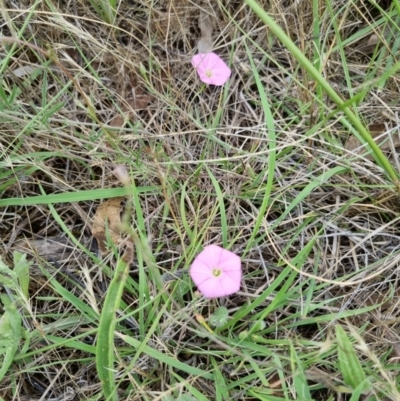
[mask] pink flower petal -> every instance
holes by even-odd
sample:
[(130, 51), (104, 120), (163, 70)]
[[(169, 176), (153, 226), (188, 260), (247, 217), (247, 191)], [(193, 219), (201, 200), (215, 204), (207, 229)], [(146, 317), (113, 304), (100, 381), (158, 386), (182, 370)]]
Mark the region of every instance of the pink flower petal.
[(193, 56), (192, 61), (192, 66), (196, 69), (201, 80), (206, 83), (209, 84), (220, 86), (224, 84), (227, 81), (231, 74), (231, 70), (227, 65), (217, 54), (212, 52), (208, 53), (201, 53)]
[(198, 259), (204, 263), (205, 265), (210, 266), (210, 267), (219, 265), (221, 255), (224, 250), (224, 249), (218, 246), (214, 245), (207, 245), (203, 250), (197, 257), (196, 260)]
[(200, 286), (203, 282), (211, 278), (215, 278), (215, 277), (212, 273), (212, 269), (208, 266), (203, 263), (197, 258), (193, 263), (190, 270), (190, 275), (196, 286)]
[(219, 262), (219, 267), (225, 272), (237, 271), (241, 271), (241, 263), (240, 259), (237, 255), (233, 255), (237, 257), (232, 257), (229, 259), (221, 259), (223, 260)]
[[(215, 298), (230, 295), (236, 292), (240, 289), (241, 277), (241, 262), (239, 257), (233, 253), (218, 246), (214, 245), (210, 245), (205, 247), (203, 251), (196, 257), (190, 268), (190, 276), (202, 294), (209, 298)], [(213, 272), (214, 269), (220, 269), (220, 276), (215, 276)]]
[(241, 270), (238, 271), (226, 271), (224, 277), (225, 279), (226, 277), (227, 281), (231, 281), (237, 283), (238, 283), (240, 289), (240, 284), (242, 276), (242, 274)]
[(195, 69), (199, 68), (200, 65), (204, 64), (204, 60), (205, 60), (206, 53), (201, 53), (203, 54), (198, 54), (193, 56), (191, 62), (193, 66)]
[(219, 247), (217, 248), (221, 249), (219, 260), (219, 264), (221, 265), (225, 263), (226, 262), (238, 264), (240, 269), (240, 260), (239, 256), (238, 256), (232, 252), (229, 251)]
[[(225, 296), (236, 293), (240, 288), (240, 278), (239, 281), (228, 276), (224, 276), (223, 280), (221, 280), (220, 284), (224, 293), (224, 297)], [(223, 296), (221, 295), (220, 295), (218, 296)]]
[(198, 289), (202, 294), (203, 295), (208, 298), (215, 298), (220, 297), (226, 295), (221, 286), (220, 280), (209, 278), (211, 279), (204, 281), (200, 286), (199, 284)]
[(240, 280), (239, 282), (231, 280), (229, 277), (221, 276), (215, 280), (211, 278), (203, 282), (198, 286), (198, 290), (207, 298), (216, 298), (230, 295), (236, 292), (240, 289)]

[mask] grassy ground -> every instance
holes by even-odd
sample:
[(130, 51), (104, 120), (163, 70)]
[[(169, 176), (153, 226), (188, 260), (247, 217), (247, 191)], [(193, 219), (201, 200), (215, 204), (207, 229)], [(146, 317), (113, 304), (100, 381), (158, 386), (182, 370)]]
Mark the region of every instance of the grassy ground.
[[(226, 1), (150, 0), (117, 2), (118, 10), (114, 13), (106, 2), (1, 0), (0, 75), (0, 231), (1, 235), (0, 400), (189, 400), (399, 400), (399, 276), (400, 246), (398, 133), (400, 4), (395, 0), (285, 1)], [(187, 272), (194, 258), (206, 244), (218, 244), (240, 255), (243, 267), (242, 291), (229, 297), (211, 300), (200, 297)], [(222, 87), (202, 85), (190, 62), (201, 36), (199, 17), (210, 16), (213, 48), (232, 68), (231, 79)]]

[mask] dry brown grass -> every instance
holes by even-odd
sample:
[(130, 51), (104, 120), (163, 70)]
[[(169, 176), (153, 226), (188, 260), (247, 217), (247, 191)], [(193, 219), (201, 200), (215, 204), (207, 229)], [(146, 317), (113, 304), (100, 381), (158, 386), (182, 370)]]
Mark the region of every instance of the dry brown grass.
[[(239, 255), (245, 251), (257, 220), (262, 226), (248, 252), (243, 255), (244, 277), (241, 293), (220, 302), (233, 314), (253, 301), (277, 279), (288, 264), (301, 271), (287, 290), (288, 297), (264, 318), (268, 328), (259, 333), (265, 340), (278, 340), (265, 346), (276, 358), (253, 353), (277, 397), (295, 393), (287, 339), (291, 339), (301, 359), (306, 380), (313, 389), (313, 399), (349, 399), (337, 389), (342, 380), (334, 362), (323, 354), (316, 358), (309, 339), (332, 352), (332, 327), (338, 321), (351, 324), (359, 329), (367, 348), (357, 351), (375, 387), (370, 391), (379, 399), (397, 399), (398, 325), (399, 195), (380, 167), (370, 158), (345, 145), (352, 132), (339, 113), (326, 120), (335, 107), (296, 61), (242, 1), (121, 1), (114, 28), (101, 21), (85, 1), (38, 1), (32, 11), (32, 1), (4, 1), (2, 36), (12, 37), (20, 34), (19, 42), (5, 41), (0, 46), (2, 90), (9, 95), (14, 88), (19, 92), (11, 104), (0, 106), (1, 199), (65, 193), (123, 186), (112, 172), (117, 164), (126, 166), (137, 187), (148, 186), (157, 189), (141, 195), (139, 204), (134, 205), (132, 226), (143, 232), (162, 274), (188, 267), (200, 244), (228, 242)], [(1, 255), (11, 265), (13, 250), (22, 250), (31, 256), (30, 298), (24, 307), (24, 328), (30, 335), (29, 356), (17, 359), (0, 386), (0, 396), (5, 400), (71, 400), (102, 399), (93, 355), (83, 347), (52, 346), (62, 339), (80, 337), (83, 344), (96, 345), (95, 326), (89, 316), (67, 301), (53, 279), (98, 314), (116, 261), (112, 253), (96, 264), (97, 247), (89, 229), (100, 199), (72, 203), (68, 194), (64, 203), (55, 204), (56, 215), (48, 205), (10, 206), (0, 209)], [(227, 338), (235, 338), (261, 315), (282, 287), (278, 286), (261, 304), (220, 335), (222, 343), (200, 337), (191, 318), (196, 311), (208, 317), (219, 304), (205, 300), (194, 301), (187, 280), (177, 280), (165, 289), (175, 301), (164, 310), (159, 300), (151, 308), (138, 287), (125, 292), (126, 312), (143, 306), (146, 315), (134, 314), (117, 327), (143, 341), (154, 319), (162, 314), (158, 326), (153, 328), (146, 344), (191, 366), (213, 371), (213, 357), (229, 387), (230, 399), (260, 399), (248, 390), (262, 388), (262, 382), (249, 365), (240, 366), (241, 347), (231, 354), (225, 350), (234, 346)], [(332, 3), (342, 38), (336, 37), (326, 5), (319, 6), (320, 40), (314, 39), (312, 2), (286, 1), (261, 2), (308, 58), (321, 63), (320, 72), (346, 100), (370, 83), (365, 77), (376, 67), (376, 78), (385, 70), (393, 40), (390, 35), (383, 38), (381, 58), (375, 59), (362, 43), (370, 39), (371, 32), (356, 34), (380, 18), (379, 9), (364, 1)], [(131, 353), (123, 341), (116, 339), (119, 357), (116, 368), (123, 400), (156, 400), (187, 392), (185, 385), (158, 360), (144, 354), (130, 367)], [(195, 53), (200, 34), (198, 23), (200, 12), (210, 13), (214, 21), (213, 43), (215, 51), (232, 65), (232, 76), (227, 88), (202, 87), (189, 61)], [(372, 87), (357, 108), (363, 122), (398, 125), (399, 79), (393, 75), (380, 91)], [(275, 165), (270, 164), (270, 137), (265, 125), (265, 113), (246, 48), (247, 45), (269, 101), (277, 135), (277, 157)], [(215, 382), (178, 372), (209, 400), (218, 399)], [(270, 168), (274, 169), (273, 189), (265, 216), (259, 216)], [(310, 188), (312, 182), (339, 165), (348, 170)], [(130, 279), (144, 286), (141, 261), (132, 264)], [(223, 196), (224, 214), (209, 172), (216, 178)], [(307, 195), (280, 220), (286, 209), (309, 188)], [(147, 294), (156, 297), (158, 292), (149, 277)], [(397, 167), (397, 153), (388, 146), (387, 155)], [(374, 27), (372, 33), (386, 35), (383, 27)], [(316, 60), (316, 43), (321, 44), (321, 58)], [(70, 232), (84, 247), (73, 244)], [(313, 242), (311, 251), (296, 259)], [(379, 2), (386, 11), (390, 5)]]

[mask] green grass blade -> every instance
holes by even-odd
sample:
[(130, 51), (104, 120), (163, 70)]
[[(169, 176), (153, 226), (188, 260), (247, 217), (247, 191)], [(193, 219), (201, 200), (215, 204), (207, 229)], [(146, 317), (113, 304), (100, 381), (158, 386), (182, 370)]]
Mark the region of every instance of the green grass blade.
[(95, 310), (94, 310), (88, 305), (76, 296), (66, 289), (54, 278), (50, 274), (47, 270), (43, 268), (42, 271), (48, 278), (55, 291), (66, 301), (72, 305), (84, 315), (86, 319), (92, 322), (97, 322), (99, 317)]
[(214, 367), (215, 383), (216, 401), (221, 401), (230, 399), (229, 398), (229, 394), (227, 389), (227, 385), (224, 377), (221, 372), (218, 364), (214, 357), (210, 357), (213, 367)]
[(287, 206), (282, 214), (274, 223), (271, 227), (271, 230), (278, 226), (295, 207), (299, 204), (316, 188), (320, 185), (328, 180), (332, 177), (338, 174), (344, 173), (348, 171), (348, 168), (338, 166), (334, 168), (323, 173), (308, 184), (292, 202)]
[[(43, 204), (53, 204), (69, 202), (75, 202), (99, 199), (105, 199), (129, 195), (131, 192), (129, 188), (110, 188), (108, 189), (102, 189), (82, 191), (62, 193), (58, 194), (43, 195), (23, 198), (18, 198), (0, 199), (0, 207), (11, 206), (23, 206)], [(157, 187), (139, 187), (135, 189), (140, 193), (144, 193), (158, 191)]]
[(293, 271), (290, 267), (286, 267), (268, 288), (261, 293), (254, 301), (247, 305), (241, 307), (232, 317), (226, 325), (221, 328), (221, 331), (225, 330), (226, 328), (231, 327), (236, 323), (253, 311), (263, 302), (264, 302), (267, 297), (273, 293), (273, 291), (283, 283), (286, 278), (288, 282), (291, 280), (286, 277), (291, 277), (291, 273), (293, 273)]
[(157, 350), (147, 345), (142, 346), (142, 342), (132, 337), (121, 334), (118, 334), (119, 337), (127, 343), (136, 349), (143, 348), (143, 352), (149, 356), (156, 359), (161, 362), (172, 367), (185, 372), (191, 375), (200, 376), (204, 378), (214, 380), (214, 375), (199, 368), (191, 366), (180, 361), (175, 357), (170, 356), (163, 352)]
[(29, 297), (29, 283), (30, 279), (29, 272), (29, 268), (32, 263), (26, 260), (26, 254), (22, 254), (19, 252), (15, 251), (13, 256), (14, 260), (14, 272), (17, 274), (19, 286), (20, 287), (22, 296), (26, 299), (30, 298)]
[(124, 287), (129, 271), (129, 265), (133, 257), (133, 249), (129, 249), (127, 253), (118, 260), (114, 276), (109, 286), (101, 314), (98, 332), (98, 337), (96, 349), (96, 366), (99, 377), (102, 382), (103, 390), (106, 400), (116, 401), (118, 399), (114, 373), (114, 331), (116, 323), (116, 314), (119, 307)]
[(14, 356), (18, 349), (22, 333), (21, 328), (22, 319), (20, 314), (13, 303), (9, 301), (8, 296), (4, 294), (1, 299), (5, 307), (5, 310), (0, 319), (0, 383), (7, 373), (14, 359)]
[(186, 397), (186, 393), (181, 395), (177, 398), (173, 397), (171, 401), (190, 401), (194, 400), (201, 401), (210, 401), (209, 399), (194, 387), (190, 384), (190, 382), (179, 375), (173, 371), (173, 375), (177, 380), (180, 385), (182, 382), (187, 389), (195, 398), (192, 398)]
[(338, 349), (338, 356), (339, 368), (342, 375), (345, 383), (355, 389), (362, 383), (365, 381), (365, 375), (357, 356), (349, 339), (342, 327), (338, 323), (336, 326), (336, 338)]
[(296, 400), (302, 400), (306, 401), (308, 400), (312, 400), (312, 398), (305, 374), (304, 373), (303, 364), (298, 355), (292, 343), (290, 347), (291, 357), (291, 366), (293, 374), (293, 382), (296, 392)]
[(219, 207), (221, 224), (221, 229), (223, 245), (226, 248), (228, 245), (228, 230), (226, 213), (224, 201), (224, 197), (218, 182), (217, 180), (209, 168), (208, 168), (206, 164), (205, 167), (207, 171), (215, 189)]
[[(185, 200), (189, 195), (186, 189), (187, 185), (187, 182), (184, 182), (181, 189), (180, 207), (180, 211), (182, 222), (182, 224), (186, 232), (186, 235), (191, 239), (189, 240), (193, 240), (195, 237), (194, 233), (190, 227), (187, 217), (186, 207), (185, 204)], [(195, 228), (195, 232), (197, 232), (196, 227)]]
[(363, 394), (365, 391), (365, 389), (369, 387), (369, 383), (368, 378), (363, 381), (354, 389), (350, 398), (349, 401), (357, 401), (361, 400), (368, 399), (368, 401), (372, 401), (373, 399), (365, 397), (364, 399)]
[[(343, 107), (344, 102), (328, 82), (312, 64), (302, 52), (286, 34), (283, 30), (255, 0), (244, 0), (253, 10), (264, 23), (268, 26), (271, 31), (287, 48), (297, 60), (300, 64), (324, 90), (332, 100), (339, 108)], [(375, 158), (382, 166), (394, 184), (398, 184), (398, 176), (388, 159), (384, 155), (379, 147), (375, 142), (370, 134), (359, 119), (351, 110), (349, 107), (344, 107), (343, 110), (348, 119), (363, 139), (369, 145), (373, 152)]]
[(268, 175), (263, 201), (260, 208), (259, 213), (254, 225), (251, 236), (246, 247), (244, 254), (246, 254), (253, 245), (254, 239), (258, 234), (269, 203), (271, 191), (273, 187), (275, 167), (276, 167), (276, 137), (274, 120), (269, 102), (266, 95), (264, 87), (259, 75), (250, 51), (245, 41), (244, 42), (249, 59), (259, 95), (260, 97), (263, 110), (265, 123), (268, 129), (268, 133), (269, 139), (268, 143), (269, 149)]

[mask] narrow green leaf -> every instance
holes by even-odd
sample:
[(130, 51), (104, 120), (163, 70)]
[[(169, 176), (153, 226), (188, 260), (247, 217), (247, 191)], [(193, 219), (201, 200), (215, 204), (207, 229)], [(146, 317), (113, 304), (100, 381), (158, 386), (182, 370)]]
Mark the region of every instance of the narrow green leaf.
[(29, 268), (32, 263), (26, 260), (26, 254), (22, 254), (19, 252), (14, 252), (14, 269), (13, 269), (17, 276), (20, 288), (23, 295), (27, 300), (29, 296), (29, 281), (30, 277), (29, 272)]
[(230, 397), (227, 389), (227, 385), (224, 377), (222, 373), (221, 372), (218, 362), (211, 355), (210, 359), (214, 368), (215, 383), (216, 401), (222, 401), (229, 400)]
[(233, 327), (235, 324), (257, 308), (261, 304), (263, 303), (268, 296), (272, 294), (275, 289), (287, 278), (287, 276), (291, 277), (292, 269), (288, 266), (279, 275), (270, 286), (265, 289), (263, 293), (259, 294), (259, 296), (252, 302), (243, 306), (238, 310), (221, 330), (223, 331), (229, 327)]
[(265, 124), (268, 129), (268, 156), (269, 160), (268, 165), (268, 176), (262, 203), (249, 240), (244, 253), (248, 252), (254, 244), (254, 240), (258, 234), (269, 203), (275, 177), (276, 161), (276, 134), (274, 117), (266, 94), (265, 87), (260, 77), (252, 56), (252, 53), (246, 43), (244, 42), (251, 66), (257, 88), (261, 101), (264, 117)]
[(7, 373), (13, 361), (15, 355), (18, 349), (21, 337), (21, 325), (22, 319), (20, 314), (13, 303), (9, 303), (8, 305), (5, 305), (5, 311), (0, 318), (0, 383)]
[[(91, 322), (97, 322), (99, 317), (96, 311), (84, 302), (62, 286), (55, 278), (51, 278), (49, 272), (45, 273), (53, 287), (56, 292), (65, 300), (75, 307), (78, 310)], [(46, 271), (43, 268), (42, 271)]]
[(350, 341), (342, 327), (338, 323), (336, 326), (336, 338), (338, 349), (338, 355), (339, 369), (343, 377), (344, 382), (349, 386), (355, 389), (363, 382), (365, 381), (365, 375), (360, 363)]
[(186, 232), (186, 235), (191, 239), (196, 237), (193, 234), (193, 232), (190, 227), (187, 219), (186, 214), (185, 199), (187, 195), (186, 186), (187, 188), (187, 182), (185, 181), (181, 189), (180, 210), (181, 217), (183, 226)]
[(93, 346), (80, 341), (74, 340), (73, 338), (69, 339), (61, 338), (56, 336), (50, 335), (46, 335), (46, 340), (50, 341), (55, 344), (56, 344), (60, 347), (67, 347), (73, 349), (79, 350), (92, 354), (96, 354), (96, 348)]
[(304, 373), (303, 364), (298, 355), (292, 343), (290, 344), (291, 362), (291, 366), (293, 374), (293, 382), (296, 393), (296, 400), (312, 400), (310, 390)]
[[(71, 202), (75, 202), (99, 199), (107, 199), (131, 194), (130, 188), (122, 188), (115, 188), (80, 191), (46, 195), (32, 196), (34, 197), (0, 199), (0, 207), (11, 206), (23, 206), (43, 204), (53, 204)], [(136, 191), (140, 193), (153, 192), (157, 192), (159, 188), (154, 186), (150, 187), (137, 187)]]
[(17, 280), (18, 278), (16, 272), (12, 270), (2, 261), (1, 256), (0, 258), (0, 283), (6, 287), (10, 288), (14, 288), (17, 284)]
[(358, 385), (353, 391), (351, 397), (349, 401), (358, 401), (361, 399), (365, 400), (372, 401), (371, 398), (366, 398), (365, 396), (362, 398), (361, 398), (366, 389), (369, 387), (369, 383), (368, 378), (367, 378)]
[(124, 287), (129, 271), (130, 258), (124, 255), (118, 260), (114, 276), (108, 288), (101, 315), (98, 332), (98, 337), (96, 349), (96, 365), (98, 374), (102, 384), (105, 400), (117, 401), (117, 391), (115, 383), (114, 368), (114, 332), (116, 324), (116, 314), (119, 307)]
[(226, 213), (224, 201), (224, 197), (222, 192), (218, 181), (206, 164), (205, 167), (207, 171), (215, 189), (218, 201), (218, 203), (220, 214), (221, 230), (223, 246), (225, 249), (228, 245), (228, 229)]
[(180, 370), (188, 374), (194, 375), (213, 380), (214, 379), (214, 375), (201, 369), (192, 366), (184, 363), (175, 358), (170, 356), (163, 352), (157, 350), (147, 345), (142, 346), (142, 342), (136, 339), (122, 334), (117, 335), (127, 343), (136, 349), (140, 347), (142, 348), (144, 353), (151, 357), (156, 359), (161, 362)]
[(315, 189), (335, 175), (344, 173), (348, 171), (348, 169), (344, 167), (338, 166), (323, 173), (317, 177), (306, 186), (304, 188), (296, 197), (285, 209), (284, 211), (274, 223), (271, 227), (271, 230), (277, 227), (295, 207), (307, 197)]
[(191, 385), (190, 381), (186, 380), (185, 379), (174, 372), (173, 373), (174, 377), (177, 379), (178, 383), (183, 383), (186, 388), (191, 394), (186, 393), (179, 395), (176, 399), (175, 397), (173, 401), (210, 401), (209, 399), (193, 386)]
[[(308, 73), (324, 90), (337, 106), (343, 106), (344, 102), (338, 94), (328, 82), (303, 53), (287, 35), (284, 31), (260, 5), (256, 0), (244, 0), (271, 31), (283, 44), (296, 59), (299, 63)], [(382, 166), (394, 184), (398, 184), (398, 176), (387, 157), (383, 153), (361, 121), (352, 111), (349, 107), (344, 107), (343, 111), (346, 116), (348, 121), (352, 124), (362, 138), (372, 149), (374, 157)]]

